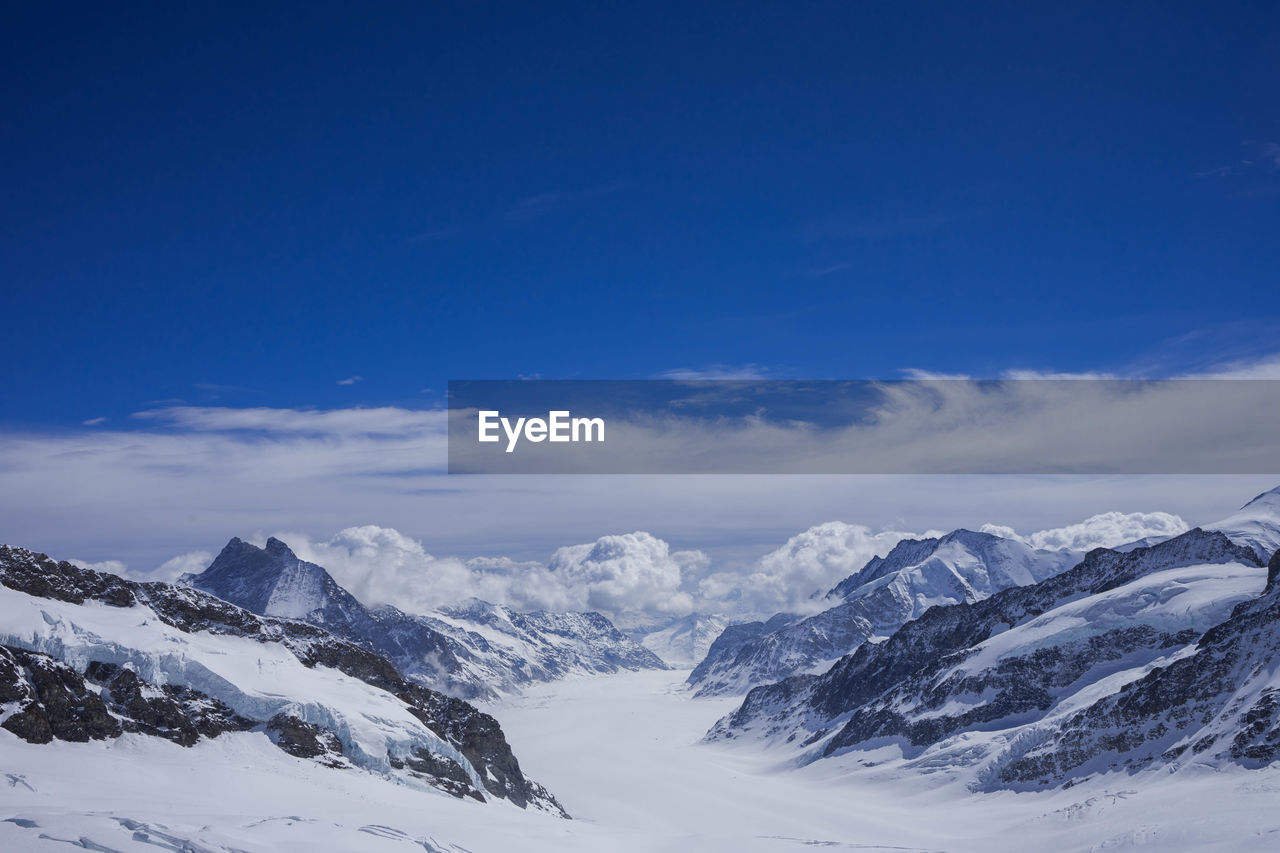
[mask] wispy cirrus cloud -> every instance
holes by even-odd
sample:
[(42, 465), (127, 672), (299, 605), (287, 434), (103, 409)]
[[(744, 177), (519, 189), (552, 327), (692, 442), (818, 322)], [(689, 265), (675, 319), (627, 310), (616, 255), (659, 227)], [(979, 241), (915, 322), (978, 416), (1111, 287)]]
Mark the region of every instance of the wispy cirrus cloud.
[(503, 219), (508, 222), (524, 222), (563, 212), (620, 192), (631, 185), (626, 182), (617, 182), (584, 188), (569, 190), (556, 189), (527, 196), (518, 200), (506, 208), (503, 214)]
[(1276, 183), (1276, 173), (1280, 168), (1280, 143), (1270, 140), (1258, 141), (1252, 140), (1241, 143), (1242, 153), (1217, 165), (1194, 172), (1195, 177), (1203, 179), (1216, 179), (1232, 190), (1232, 195), (1238, 198), (1245, 198), (1269, 196), (1280, 190)]
[(668, 369), (655, 374), (653, 378), (659, 379), (685, 381), (710, 380), (748, 380), (772, 378), (770, 370), (764, 366), (752, 363), (737, 365), (715, 363), (697, 367), (684, 367)]
[(337, 381), (338, 386), (351, 386), (363, 381), (363, 377), (359, 375), (354, 375)]
[(136, 420), (201, 432), (220, 432), (249, 431), (270, 434), (282, 434), (348, 438), (361, 436), (412, 437), (443, 437), (445, 433), (445, 413), (441, 410), (417, 410), (394, 407), (356, 408), (327, 410), (291, 409), (263, 407), (247, 408), (175, 406), (138, 412), (130, 416)]

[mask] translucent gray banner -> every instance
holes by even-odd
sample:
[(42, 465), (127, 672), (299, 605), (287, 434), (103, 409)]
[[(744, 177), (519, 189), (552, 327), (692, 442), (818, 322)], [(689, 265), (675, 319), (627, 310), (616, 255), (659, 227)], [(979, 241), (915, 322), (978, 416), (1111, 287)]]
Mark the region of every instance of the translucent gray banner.
[(927, 379), (892, 381), (676, 381), (482, 380), (449, 382), (449, 473), (454, 474), (815, 474), (1280, 474), (1280, 380), (1257, 380)]

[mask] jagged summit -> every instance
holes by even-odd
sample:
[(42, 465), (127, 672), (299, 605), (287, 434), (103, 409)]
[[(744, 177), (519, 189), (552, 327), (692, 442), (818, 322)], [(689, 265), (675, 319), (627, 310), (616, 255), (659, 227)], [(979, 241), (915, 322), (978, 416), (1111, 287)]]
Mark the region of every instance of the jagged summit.
[[(708, 733), (711, 739), (750, 737), (800, 751), (803, 762), (894, 744), (904, 765), (953, 774), (975, 789), (1044, 787), (1108, 769), (1138, 769), (1156, 760), (1197, 755), (1213, 747), (1213, 755), (1248, 762), (1270, 761), (1280, 754), (1280, 727), (1271, 672), (1276, 648), (1274, 621), (1280, 557), (1266, 574), (1252, 547), (1218, 532), (1194, 528), (1167, 541), (1127, 550), (1094, 548), (1073, 568), (1035, 584), (1007, 589), (984, 600), (931, 609), (880, 643), (863, 644), (821, 675), (799, 675), (750, 691), (742, 705)], [(1246, 702), (1232, 702), (1237, 685), (1257, 684)]]
[(940, 537), (902, 540), (884, 558), (873, 557), (864, 567), (839, 583), (827, 595), (828, 609), (804, 619), (780, 614), (766, 623), (750, 623), (724, 635), (712, 644), (705, 658), (691, 673), (688, 681), (702, 696), (744, 693), (752, 687), (800, 673), (818, 670), (868, 641), (889, 636), (900, 627), (934, 607), (982, 600), (1002, 590), (1034, 584), (1060, 573), (1080, 561), (1081, 552), (1037, 550), (1021, 542), (982, 532), (960, 529)]
[(521, 613), (477, 599), (469, 599), (434, 613), (408, 614), (391, 605), (367, 606), (336, 582), (324, 567), (299, 559), (286, 543), (273, 537), (261, 548), (237, 537), (230, 540), (205, 572), (181, 577), (179, 581), (259, 614), (307, 621), (387, 657), (407, 675), (444, 692), (464, 698), (490, 698), (532, 682), (553, 680), (571, 674), (666, 668), (662, 661), (653, 653), (626, 637), (605, 617), (596, 613)]
[(355, 642), (387, 657), (408, 675), (450, 694), (471, 698), (491, 695), (492, 691), (483, 684), (476, 684), (461, 675), (463, 667), (447, 638), (434, 629), (391, 607), (381, 612), (366, 607), (334, 580), (322, 566), (299, 559), (287, 544), (273, 536), (260, 548), (237, 537), (233, 537), (204, 572), (184, 576), (178, 581), (261, 615), (302, 620), (323, 627), (336, 635)]
[(351, 615), (362, 609), (358, 601), (339, 585), (322, 566), (299, 559), (285, 542), (271, 536), (261, 548), (234, 536), (203, 573), (183, 575), (179, 582), (198, 588), (257, 613), (277, 617), (329, 622)]

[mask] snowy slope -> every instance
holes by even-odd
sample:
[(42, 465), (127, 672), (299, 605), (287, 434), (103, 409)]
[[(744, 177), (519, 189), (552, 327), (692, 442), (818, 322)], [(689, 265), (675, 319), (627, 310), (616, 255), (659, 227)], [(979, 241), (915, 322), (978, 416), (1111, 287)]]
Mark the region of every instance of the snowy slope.
[(644, 633), (640, 641), (644, 647), (650, 650), (667, 664), (673, 666), (692, 666), (706, 656), (712, 644), (727, 626), (728, 620), (722, 616), (693, 613), (678, 619), (662, 628)]
[(403, 673), (435, 689), (466, 698), (492, 695), (486, 683), (467, 678), (449, 640), (428, 626), (390, 607), (380, 612), (366, 607), (336, 582), (323, 567), (299, 559), (284, 542), (271, 537), (262, 548), (233, 537), (204, 572), (182, 576), (178, 582), (206, 592), (258, 614), (304, 620), (364, 646), (391, 660)]
[(466, 698), (490, 698), (530, 683), (578, 674), (612, 672), (622, 669), (663, 668), (663, 661), (622, 634), (602, 615), (594, 613), (518, 613), (508, 608), (475, 600), (431, 614), (408, 614), (392, 606), (367, 607), (339, 585), (322, 566), (300, 560), (284, 542), (271, 537), (262, 549), (234, 537), (203, 573), (185, 576), (179, 581), (258, 613), (302, 619), (386, 656), (407, 675), (435, 689)]
[[(1123, 552), (1096, 548), (1079, 566), (1039, 584), (1008, 590), (981, 602), (932, 610), (882, 643), (862, 647), (820, 677), (798, 677), (752, 691), (739, 709), (716, 724), (711, 739), (761, 739), (800, 754), (804, 761), (889, 748), (906, 769), (962, 774), (974, 788), (1051, 784), (1067, 777), (1024, 753), (1057, 742), (1064, 727), (1089, 725), (1067, 722), (1091, 714), (1114, 695), (1193, 654), (1204, 633), (1228, 618), (1235, 608), (1251, 607), (1267, 579), (1251, 548), (1231, 543), (1225, 536), (1196, 529), (1156, 545)], [(1111, 767), (1103, 757), (1116, 742), (1143, 737), (1143, 724), (1135, 718), (1132, 731), (1120, 724), (1107, 731), (1058, 762), (1074, 768), (1093, 761), (1092, 771)], [(1187, 686), (1178, 702), (1193, 702), (1197, 692)]]
[(1058, 782), (1117, 766), (1130, 771), (1159, 762), (1216, 764), (1233, 761), (1248, 767), (1264, 767), (1280, 758), (1280, 554), (1278, 550), (1270, 561), (1264, 594), (1236, 606), (1229, 618), (1205, 633), (1189, 651), (1069, 716), (1047, 732), (1024, 738), (999, 757), (999, 781), (1008, 784)]
[(522, 612), (474, 599), (415, 618), (451, 640), (465, 677), (506, 694), (531, 683), (554, 680), (573, 675), (600, 675), (626, 670), (665, 669), (663, 661), (618, 630), (605, 616), (594, 612)]
[(260, 733), (231, 733), (186, 749), (163, 740), (128, 735), (109, 741), (32, 745), (0, 731), (0, 849), (36, 853), (107, 849), (124, 853), (270, 851), (304, 853), (543, 853), (649, 853), (692, 850), (713, 853), (799, 853), (813, 849), (969, 853), (1021, 853), (1027, 849), (1072, 852), (1141, 848), (1173, 853), (1267, 850), (1280, 829), (1275, 803), (1280, 768), (1119, 773), (1044, 792), (973, 794), (962, 786), (883, 764), (871, 767), (834, 760), (781, 769), (771, 757), (739, 744), (697, 744), (698, 735), (730, 706), (724, 699), (691, 700), (678, 688), (683, 674), (646, 671), (535, 685), (498, 708), (530, 771), (553, 786), (577, 819), (567, 822), (543, 813), (424, 794), (365, 773), (339, 773), (262, 745)]
[(1221, 531), (1234, 541), (1253, 547), (1261, 560), (1266, 561), (1280, 546), (1280, 486), (1258, 496), (1246, 504), (1236, 513), (1214, 524), (1207, 525), (1206, 529)]
[[(29, 741), (113, 739), (127, 731), (153, 734), (189, 746), (208, 736), (243, 730), (264, 732), (276, 746), (294, 755), (314, 758), (332, 769), (357, 768), (404, 785), (485, 800), (485, 793), (516, 803), (559, 811), (553, 798), (522, 775), (496, 721), (466, 703), (406, 682), (384, 659), (302, 623), (259, 617), (196, 590), (156, 583), (143, 584), (53, 561), (25, 550), (0, 545), (0, 726)], [(196, 738), (169, 736), (185, 724), (195, 729)], [(209, 729), (211, 708), (221, 724)]]
[(730, 695), (798, 673), (819, 671), (869, 640), (889, 635), (933, 606), (979, 601), (1007, 588), (1032, 584), (1063, 571), (1079, 561), (1080, 552), (1037, 550), (1019, 542), (986, 533), (958, 530), (943, 537), (899, 542), (885, 558), (874, 557), (865, 567), (833, 588), (826, 599), (837, 603), (818, 614), (800, 620), (780, 614), (771, 627), (741, 641), (717, 643), (690, 675), (689, 683), (702, 695)]

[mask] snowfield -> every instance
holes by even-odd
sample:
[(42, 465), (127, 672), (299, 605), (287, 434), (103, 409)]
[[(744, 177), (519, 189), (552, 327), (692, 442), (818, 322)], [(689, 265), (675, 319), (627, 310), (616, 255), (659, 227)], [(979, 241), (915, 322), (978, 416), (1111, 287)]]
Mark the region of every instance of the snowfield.
[(682, 686), (686, 671), (651, 671), (568, 680), (532, 687), (524, 695), (490, 708), (517, 744), (524, 772), (548, 785), (575, 818), (572, 822), (498, 801), (485, 805), (407, 787), (359, 770), (335, 771), (271, 748), (260, 733), (229, 733), (187, 749), (160, 739), (131, 735), (104, 742), (32, 745), (0, 730), (0, 849), (8, 851), (270, 851), (439, 851), (481, 853), (524, 851), (802, 851), (818, 846), (849, 850), (1050, 851), (1137, 849), (1168, 851), (1275, 850), (1280, 844), (1280, 770), (1211, 769), (1193, 763), (1175, 772), (1116, 773), (1050, 792), (974, 794), (949, 775), (903, 770), (890, 750), (840, 757), (797, 769), (751, 743), (700, 743), (703, 733), (735, 704), (735, 699), (692, 699)]

